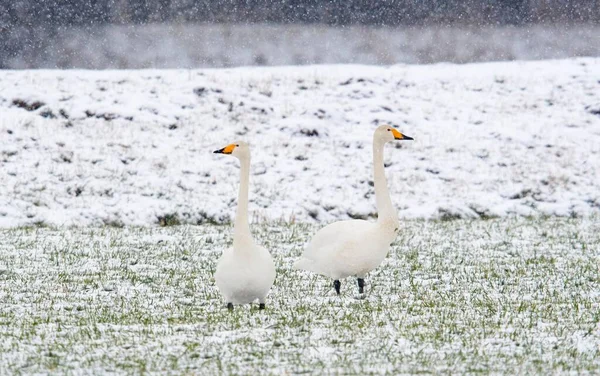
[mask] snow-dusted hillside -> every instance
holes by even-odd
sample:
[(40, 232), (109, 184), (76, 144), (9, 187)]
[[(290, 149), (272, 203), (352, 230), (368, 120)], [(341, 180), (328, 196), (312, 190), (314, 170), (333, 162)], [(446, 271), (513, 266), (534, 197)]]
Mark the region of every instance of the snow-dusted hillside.
[(121, 224), (145, 225), (178, 220), (182, 222), (225, 221), (233, 216), (238, 182), (238, 162), (233, 158), (210, 153), (236, 139), (245, 139), (254, 146), (249, 209), (259, 218), (310, 221), (375, 215), (371, 162), (371, 136), (376, 125), (390, 121), (416, 141), (391, 144), (386, 151), (387, 173), (394, 202), (402, 218), (424, 218), (523, 215), (588, 215), (600, 212), (600, 59), (573, 60), (452, 65), (372, 67), (366, 66), (321, 66), (211, 70), (73, 71), (0, 71), (0, 145), (1, 151), (0, 226), (13, 226), (40, 223), (58, 225)]

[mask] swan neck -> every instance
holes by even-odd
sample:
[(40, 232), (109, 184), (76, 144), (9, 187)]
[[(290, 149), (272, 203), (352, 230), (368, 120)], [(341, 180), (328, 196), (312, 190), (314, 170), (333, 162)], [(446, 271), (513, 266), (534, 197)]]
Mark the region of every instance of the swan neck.
[(244, 158), (240, 158), (240, 183), (236, 213), (234, 227), (234, 249), (236, 244), (239, 244), (251, 240), (248, 217), (248, 199), (249, 183), (250, 161), (250, 156)]
[(378, 221), (380, 222), (391, 219), (397, 220), (397, 215), (391, 201), (384, 169), (384, 150), (385, 142), (375, 139), (373, 145), (374, 184), (377, 210), (378, 212)]

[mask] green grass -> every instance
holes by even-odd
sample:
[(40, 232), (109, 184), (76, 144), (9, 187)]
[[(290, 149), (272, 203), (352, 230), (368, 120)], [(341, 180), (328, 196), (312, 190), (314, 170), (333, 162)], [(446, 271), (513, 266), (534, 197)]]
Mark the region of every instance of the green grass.
[(290, 269), (293, 261), (317, 227), (303, 224), (265, 224), (252, 227), (257, 240), (273, 252), (279, 272), (264, 312), (255, 306), (237, 307), (232, 313), (225, 309), (213, 279), (216, 262), (223, 248), (231, 245), (231, 226), (177, 226), (158, 228), (99, 228), (71, 229), (27, 228), (1, 231), (0, 260), (0, 373), (78, 373), (87, 372), (158, 373), (166, 371), (215, 374), (348, 373), (529, 373), (598, 372), (600, 368), (600, 219), (496, 219), (480, 221), (403, 222), (403, 229), (382, 266), (367, 277), (366, 299), (358, 299), (355, 279), (342, 281), (342, 297), (334, 296), (330, 279)]

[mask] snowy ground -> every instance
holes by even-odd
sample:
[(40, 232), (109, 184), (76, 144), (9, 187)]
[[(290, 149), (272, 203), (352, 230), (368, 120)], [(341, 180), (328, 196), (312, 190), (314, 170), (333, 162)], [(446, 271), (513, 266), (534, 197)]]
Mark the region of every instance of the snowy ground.
[(290, 269), (316, 225), (254, 225), (255, 237), (272, 251), (279, 273), (265, 312), (245, 306), (228, 313), (212, 281), (217, 258), (231, 240), (230, 226), (199, 226), (62, 229), (36, 228), (1, 230), (0, 257), (0, 369), (5, 373), (156, 373), (168, 371), (210, 374), (375, 373), (470, 373), (517, 374), (596, 373), (600, 367), (600, 282), (598, 270), (600, 251), (599, 217), (578, 219), (558, 218), (439, 221), (407, 221), (382, 266), (367, 277), (367, 298), (357, 300), (355, 280), (342, 281), (342, 297), (334, 296), (330, 280)]
[(288, 221), (329, 221), (342, 218), (368, 218), (376, 214), (372, 183), (371, 138), (375, 126), (389, 121), (416, 140), (389, 145), (385, 156), (392, 199), (402, 218), (435, 218), (557, 215), (562, 216), (586, 216), (600, 213), (600, 59), (454, 65), (370, 67), (366, 66), (321, 66), (211, 70), (71, 71), (0, 71), (0, 227), (31, 225), (140, 225), (187, 223), (228, 222), (234, 211), (238, 182), (238, 162), (233, 158), (210, 153), (239, 138), (249, 141), (253, 148), (250, 209), (254, 217)]

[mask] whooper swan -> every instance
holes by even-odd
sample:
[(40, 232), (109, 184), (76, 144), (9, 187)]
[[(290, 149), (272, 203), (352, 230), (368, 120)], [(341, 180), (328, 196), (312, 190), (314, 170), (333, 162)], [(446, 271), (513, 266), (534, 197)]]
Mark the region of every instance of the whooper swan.
[(398, 216), (393, 206), (388, 189), (384, 169), (383, 153), (385, 144), (393, 140), (413, 140), (413, 138), (404, 135), (392, 127), (384, 124), (375, 130), (373, 138), (373, 152), (374, 184), (378, 217), (377, 222), (370, 222), (363, 220), (351, 220), (336, 222), (328, 225), (316, 233), (300, 258), (296, 261), (294, 268), (301, 269), (317, 273), (333, 279), (335, 291), (339, 295), (341, 286), (340, 279), (352, 276), (356, 276), (360, 294), (364, 293), (365, 277), (367, 273), (379, 266), (386, 256), (390, 246), (394, 240), (399, 229), (399, 223)]
[(218, 262), (215, 275), (216, 285), (225, 299), (228, 309), (232, 310), (234, 305), (250, 303), (259, 300), (259, 309), (265, 309), (265, 300), (274, 281), (276, 273), (274, 264), (269, 251), (255, 243), (250, 232), (248, 218), (248, 194), (250, 162), (250, 149), (247, 143), (239, 141), (213, 152), (232, 155), (240, 160), (240, 184), (234, 228), (233, 247), (225, 250)]

